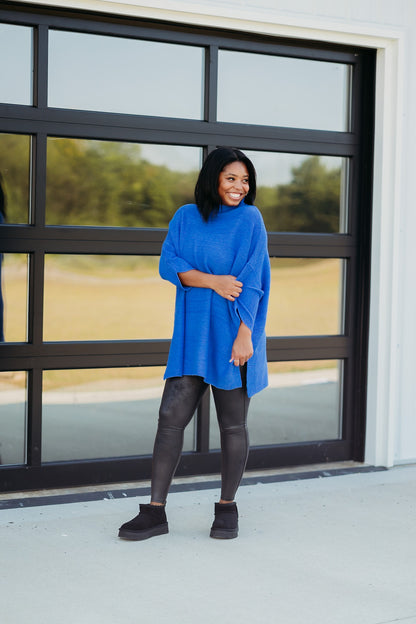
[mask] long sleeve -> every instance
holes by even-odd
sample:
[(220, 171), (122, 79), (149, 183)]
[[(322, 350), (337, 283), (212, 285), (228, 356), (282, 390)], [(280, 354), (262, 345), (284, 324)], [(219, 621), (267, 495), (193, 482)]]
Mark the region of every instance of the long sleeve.
[(167, 236), (163, 244), (159, 265), (159, 273), (162, 278), (169, 281), (179, 288), (185, 290), (189, 287), (183, 286), (178, 276), (178, 273), (188, 271), (194, 268), (184, 259), (179, 256), (179, 251), (181, 231), (180, 222), (180, 213), (176, 213), (170, 223)]
[(260, 218), (253, 234), (252, 244), (247, 262), (241, 272), (237, 275), (237, 279), (243, 283), (242, 294), (234, 301), (234, 309), (238, 316), (250, 330), (256, 329), (256, 333), (260, 333), (264, 330), (266, 315), (261, 313), (265, 303), (267, 310), (267, 304), (270, 286), (270, 264), (267, 247), (267, 234), (262, 220)]

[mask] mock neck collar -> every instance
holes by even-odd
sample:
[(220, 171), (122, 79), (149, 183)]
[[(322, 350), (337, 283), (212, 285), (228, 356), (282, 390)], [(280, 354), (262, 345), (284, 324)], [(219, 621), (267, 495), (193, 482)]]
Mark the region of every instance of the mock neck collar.
[(219, 214), (230, 212), (239, 208), (244, 205), (245, 205), (244, 199), (236, 206), (229, 206), (222, 204), (220, 206), (219, 210)]

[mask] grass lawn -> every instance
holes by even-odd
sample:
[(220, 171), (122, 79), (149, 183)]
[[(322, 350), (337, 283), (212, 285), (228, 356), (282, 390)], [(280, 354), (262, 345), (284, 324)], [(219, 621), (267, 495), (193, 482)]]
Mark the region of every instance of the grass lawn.
[[(158, 258), (107, 257), (69, 256), (47, 257), (44, 299), (44, 341), (86, 340), (116, 340), (170, 338), (173, 325), (175, 287), (158, 277)], [(339, 334), (339, 319), (341, 307), (341, 288), (340, 261), (335, 259), (311, 260), (272, 259), (272, 282), (267, 329), (268, 336)], [(5, 303), (5, 332), (7, 341), (24, 341), (26, 336), (27, 274), (24, 254), (17, 258), (6, 256), (3, 269), (3, 291)], [(120, 382), (120, 377), (133, 379), (141, 383), (150, 383), (150, 377), (160, 376), (160, 371), (152, 369), (116, 369), (88, 372), (88, 380), (109, 379), (112, 375)], [(87, 371), (48, 371), (44, 376), (48, 387), (76, 384), (75, 373), (86, 383)], [(271, 372), (334, 366), (335, 362), (314, 362), (270, 363)]]

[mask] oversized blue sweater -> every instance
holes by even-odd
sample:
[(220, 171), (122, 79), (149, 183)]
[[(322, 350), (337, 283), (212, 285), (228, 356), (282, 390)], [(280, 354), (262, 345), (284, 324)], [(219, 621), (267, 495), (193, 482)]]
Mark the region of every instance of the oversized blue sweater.
[[(268, 385), (265, 326), (270, 285), (270, 265), (267, 247), (267, 235), (261, 214), (256, 207), (242, 202), (236, 207), (221, 206), (219, 213), (204, 222), (195, 204), (187, 204), (178, 209), (170, 223), (167, 236), (163, 244), (159, 268), (161, 277), (176, 285), (176, 300), (173, 336), (164, 378), (186, 375), (202, 376), (206, 382), (218, 388), (229, 390), (242, 386), (239, 368), (230, 362), (232, 346), (237, 334), (241, 320), (251, 329), (254, 353), (247, 363), (247, 392), (250, 397)], [(177, 273), (193, 270), (219, 275), (233, 275), (243, 283), (242, 294), (232, 302), (222, 297), (211, 289), (182, 286)]]

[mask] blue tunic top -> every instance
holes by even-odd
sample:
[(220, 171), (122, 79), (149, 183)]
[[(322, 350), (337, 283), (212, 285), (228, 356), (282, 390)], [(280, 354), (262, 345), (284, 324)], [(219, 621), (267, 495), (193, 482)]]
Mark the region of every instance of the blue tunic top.
[[(270, 265), (267, 247), (267, 235), (261, 214), (256, 207), (242, 202), (236, 207), (221, 206), (219, 213), (205, 222), (194, 204), (187, 204), (178, 209), (170, 223), (167, 236), (163, 244), (159, 268), (161, 277), (173, 283), (176, 287), (174, 330), (164, 378), (186, 375), (202, 376), (207, 383), (222, 389), (233, 389), (242, 386), (239, 367), (230, 362), (232, 346), (237, 334), (241, 320), (251, 329), (254, 353), (247, 363), (247, 392), (250, 397), (268, 385), (265, 326), (270, 285)], [(243, 283), (242, 294), (232, 302), (220, 296), (213, 289), (182, 286), (177, 273), (193, 270), (219, 275), (233, 275)]]

